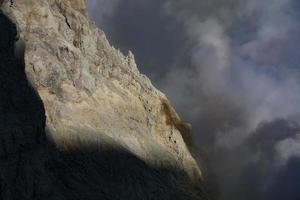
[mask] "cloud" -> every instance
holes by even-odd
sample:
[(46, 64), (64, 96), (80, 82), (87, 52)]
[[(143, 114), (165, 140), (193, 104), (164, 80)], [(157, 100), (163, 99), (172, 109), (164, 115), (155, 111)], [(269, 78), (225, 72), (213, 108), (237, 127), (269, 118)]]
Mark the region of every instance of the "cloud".
[[(207, 152), (209, 167), (213, 171), (215, 180), (219, 185), (220, 199), (269, 199), (273, 191), (269, 185), (275, 184), (277, 175), (280, 171), (287, 174), (291, 172), (285, 170), (291, 158), (297, 157), (298, 153), (299, 141), (294, 138), (297, 133), (288, 136), (289, 127), (280, 130), (280, 134), (286, 135), (285, 138), (271, 142), (274, 135), (283, 122), (275, 119), (282, 118), (288, 121), (299, 114), (299, 72), (296, 68), (299, 60), (294, 52), (298, 47), (296, 36), (299, 32), (299, 19), (293, 15), (292, 1), (284, 1), (268, 0), (264, 1), (250, 1), (241, 5), (239, 1), (221, 2), (210, 2), (205, 12), (201, 12), (204, 1), (198, 2), (193, 4), (192, 1), (170, 1), (167, 8), (169, 13), (173, 14), (183, 22), (191, 44), (192, 52), (190, 56), (193, 73), (179, 66), (166, 76), (163, 87), (183, 115), (193, 122), (196, 131), (195, 142), (201, 150)], [(272, 121), (271, 125), (263, 122)], [(268, 133), (263, 129), (268, 126)], [(231, 8), (230, 3), (236, 5)], [(182, 94), (186, 94), (183, 101)], [(260, 137), (253, 137), (253, 135), (260, 135)], [(254, 145), (261, 142), (261, 146)], [(186, 93), (187, 87), (190, 92)]]
[[(279, 178), (284, 177), (286, 181), (297, 181), (288, 174), (294, 172), (295, 166), (299, 166), (299, 132), (300, 114), (299, 110), (300, 94), (299, 79), (300, 47), (298, 36), (300, 32), (300, 4), (295, 0), (251, 0), (247, 1), (235, 0), (137, 0), (119, 1), (115, 0), (113, 6), (109, 3), (108, 12), (90, 9), (99, 26), (104, 28), (115, 45), (124, 50), (133, 49), (142, 72), (146, 73), (151, 76), (155, 84), (165, 91), (181, 115), (188, 121), (192, 122), (194, 129), (194, 142), (201, 154), (205, 153), (207, 157), (208, 174), (218, 183), (220, 199), (244, 200), (251, 199), (274, 200), (275, 188), (281, 186)], [(289, 200), (296, 199), (297, 191), (284, 189), (285, 195), (294, 194)], [(95, 17), (96, 12), (101, 19)], [(107, 0), (100, 0), (104, 2), (112, 2)]]
[(281, 165), (287, 164), (290, 159), (293, 158), (300, 158), (300, 132), (294, 137), (296, 138), (289, 138), (285, 140), (282, 141), (276, 145), (276, 150), (277, 150), (280, 161), (279, 161)]

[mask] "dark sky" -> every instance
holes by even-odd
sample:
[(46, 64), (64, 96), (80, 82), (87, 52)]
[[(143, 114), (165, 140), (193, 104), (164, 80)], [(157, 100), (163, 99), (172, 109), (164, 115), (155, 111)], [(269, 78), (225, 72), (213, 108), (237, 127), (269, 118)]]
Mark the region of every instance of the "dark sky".
[(112, 44), (125, 52), (133, 50), (140, 70), (149, 76), (157, 87), (165, 92), (173, 104), (185, 120), (192, 122), (194, 131), (194, 142), (206, 161), (209, 177), (217, 184), (220, 200), (282, 200), (300, 200), (300, 194), (300, 130), (299, 126), (300, 122), (300, 75), (300, 0), (294, 0), (104, 0), (87, 0), (90, 15), (105, 32)]

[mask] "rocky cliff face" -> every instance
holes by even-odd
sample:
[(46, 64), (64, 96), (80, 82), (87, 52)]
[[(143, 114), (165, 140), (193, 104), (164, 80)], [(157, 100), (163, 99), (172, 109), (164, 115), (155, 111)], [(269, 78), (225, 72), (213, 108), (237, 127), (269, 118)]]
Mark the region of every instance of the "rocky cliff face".
[(131, 51), (125, 57), (121, 52), (110, 46), (103, 32), (96, 27), (86, 16), (84, 0), (5, 0), (1, 2), (1, 33), (0, 106), (1, 122), (0, 126), (2, 146), (0, 148), (3, 156), (0, 162), (0, 193), (3, 199), (181, 199), (205, 199), (204, 191), (200, 190), (201, 174), (199, 168), (187, 148), (183, 138), (188, 139), (191, 133), (190, 125), (182, 122), (164, 95), (155, 88), (147, 77), (139, 73)]

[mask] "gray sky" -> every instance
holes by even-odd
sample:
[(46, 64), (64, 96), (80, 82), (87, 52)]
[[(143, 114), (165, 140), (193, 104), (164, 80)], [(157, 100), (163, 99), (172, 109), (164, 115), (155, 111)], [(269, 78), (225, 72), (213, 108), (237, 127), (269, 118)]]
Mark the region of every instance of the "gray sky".
[(202, 156), (207, 158), (205, 162), (208, 168), (208, 177), (218, 189), (220, 200), (246, 200), (251, 199), (276, 200), (288, 196), (290, 200), (299, 200), (300, 192), (295, 185), (299, 186), (300, 174), (296, 170), (300, 165), (300, 144), (299, 111), (300, 97), (299, 93), (300, 51), (300, 2), (296, 0), (134, 0), (87, 0), (90, 15), (105, 32), (113, 45), (124, 51), (132, 50), (136, 57), (140, 70), (151, 77), (155, 85), (164, 91), (185, 120), (192, 122), (194, 129), (194, 142)]

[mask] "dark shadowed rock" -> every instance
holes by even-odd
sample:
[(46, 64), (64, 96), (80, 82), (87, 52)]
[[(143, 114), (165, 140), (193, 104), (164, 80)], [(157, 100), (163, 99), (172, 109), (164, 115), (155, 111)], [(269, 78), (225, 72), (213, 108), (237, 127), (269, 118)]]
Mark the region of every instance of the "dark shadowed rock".
[(0, 2), (4, 14), (0, 12), (0, 199), (8, 200), (35, 199), (71, 200), (94, 199), (121, 200), (126, 199), (135, 200), (160, 200), (176, 199), (181, 200), (208, 199), (201, 185), (201, 173), (195, 161), (188, 150), (181, 134), (187, 139), (190, 133), (190, 126), (181, 120), (164, 95), (152, 86), (151, 82), (137, 70), (132, 53), (126, 57), (109, 45), (103, 32), (86, 18), (84, 1), (40, 0), (14, 0), (12, 6), (9, 0)]

